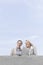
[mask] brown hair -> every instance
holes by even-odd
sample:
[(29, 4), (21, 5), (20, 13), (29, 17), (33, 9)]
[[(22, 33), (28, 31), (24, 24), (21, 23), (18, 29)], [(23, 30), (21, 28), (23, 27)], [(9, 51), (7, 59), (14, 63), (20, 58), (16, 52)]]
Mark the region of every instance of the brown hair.
[(21, 43), (22, 44), (23, 44), (22, 40), (19, 40), (18, 39), (17, 43), (20, 41)]

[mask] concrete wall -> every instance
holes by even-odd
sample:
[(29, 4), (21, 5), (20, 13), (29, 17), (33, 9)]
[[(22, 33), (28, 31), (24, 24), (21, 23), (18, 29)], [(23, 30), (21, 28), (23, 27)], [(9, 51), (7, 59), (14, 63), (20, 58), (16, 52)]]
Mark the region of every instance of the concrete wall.
[(30, 56), (32, 57), (28, 56), (0, 56), (0, 65), (43, 65), (43, 56)]

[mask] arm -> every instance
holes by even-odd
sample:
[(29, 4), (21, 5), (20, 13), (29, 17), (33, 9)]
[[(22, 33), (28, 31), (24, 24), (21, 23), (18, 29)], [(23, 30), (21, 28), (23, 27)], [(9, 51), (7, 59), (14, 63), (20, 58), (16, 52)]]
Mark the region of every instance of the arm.
[(16, 54), (16, 50), (13, 48), (11, 51), (11, 56), (14, 56)]
[(33, 52), (34, 55), (37, 55), (37, 52), (36, 47), (34, 47)]

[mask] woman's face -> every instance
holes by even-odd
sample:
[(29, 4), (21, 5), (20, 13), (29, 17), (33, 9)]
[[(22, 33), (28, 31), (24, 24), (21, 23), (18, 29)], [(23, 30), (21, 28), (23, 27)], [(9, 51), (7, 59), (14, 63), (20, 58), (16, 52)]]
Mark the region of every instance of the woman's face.
[(22, 42), (20, 40), (19, 42), (18, 40), (17, 45), (18, 48), (22, 46)]
[(28, 48), (32, 47), (31, 46), (29, 41), (26, 41), (26, 47)]

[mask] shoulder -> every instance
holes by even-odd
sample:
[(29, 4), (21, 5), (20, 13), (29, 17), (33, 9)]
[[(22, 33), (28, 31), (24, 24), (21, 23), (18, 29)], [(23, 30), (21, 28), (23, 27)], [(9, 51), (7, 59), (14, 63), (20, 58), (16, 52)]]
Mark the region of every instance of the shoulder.
[(16, 54), (16, 49), (14, 47), (11, 51), (11, 54), (12, 56)]
[(13, 47), (12, 52), (16, 52), (16, 48), (14, 48)]
[(33, 45), (32, 47), (31, 45), (31, 49), (34, 49)]
[(31, 49), (36, 49), (36, 47), (35, 46), (31, 46)]
[(35, 46), (32, 46), (31, 49), (35, 51), (34, 52), (38, 53), (37, 52), (37, 50)]

